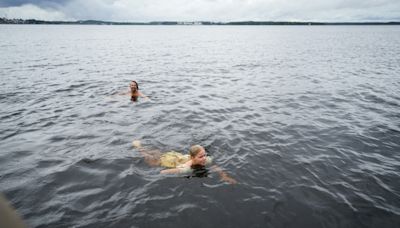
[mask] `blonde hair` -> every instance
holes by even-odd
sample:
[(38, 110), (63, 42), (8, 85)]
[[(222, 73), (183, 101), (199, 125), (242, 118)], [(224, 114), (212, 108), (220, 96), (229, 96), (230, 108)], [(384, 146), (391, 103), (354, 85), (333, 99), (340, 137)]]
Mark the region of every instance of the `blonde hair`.
[(190, 147), (189, 152), (190, 156), (193, 157), (194, 157), (200, 152), (203, 147), (199, 145), (194, 145)]

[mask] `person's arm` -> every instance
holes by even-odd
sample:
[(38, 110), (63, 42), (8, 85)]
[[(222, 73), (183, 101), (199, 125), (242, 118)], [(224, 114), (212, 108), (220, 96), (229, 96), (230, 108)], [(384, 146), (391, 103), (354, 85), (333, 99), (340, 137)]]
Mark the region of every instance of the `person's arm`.
[(106, 96), (112, 98), (113, 98), (117, 96), (128, 95), (130, 95), (130, 91), (126, 92), (117, 92), (110, 94), (112, 95)]
[(120, 92), (116, 94), (118, 95), (131, 95), (131, 92), (129, 91), (125, 92)]
[(150, 98), (139, 91), (139, 96), (145, 99), (146, 100), (150, 100)]
[(181, 172), (180, 169), (176, 168), (171, 168), (173, 169), (166, 169), (159, 172), (162, 174), (179, 174)]
[(222, 180), (231, 184), (236, 184), (237, 182), (236, 180), (228, 176), (228, 174), (221, 169), (221, 168), (216, 165), (213, 165), (210, 169), (215, 172), (217, 172), (220, 176), (221, 180)]

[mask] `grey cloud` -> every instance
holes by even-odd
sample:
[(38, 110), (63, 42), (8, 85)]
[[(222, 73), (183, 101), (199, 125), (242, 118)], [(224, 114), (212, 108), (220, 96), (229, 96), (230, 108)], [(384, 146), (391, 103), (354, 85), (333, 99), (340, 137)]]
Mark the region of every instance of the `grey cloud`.
[(71, 0), (26, 0), (1, 0), (0, 3), (0, 7), (16, 7), (28, 4), (35, 5), (40, 7), (49, 8), (56, 8), (62, 6), (71, 1)]

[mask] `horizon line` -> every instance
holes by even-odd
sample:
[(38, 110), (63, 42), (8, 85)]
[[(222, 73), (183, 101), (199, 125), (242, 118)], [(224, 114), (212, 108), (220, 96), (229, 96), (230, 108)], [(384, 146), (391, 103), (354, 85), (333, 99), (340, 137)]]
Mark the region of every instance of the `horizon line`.
[(201, 20), (166, 20), (140, 21), (112, 21), (92, 19), (76, 20), (52, 20), (30, 19), (12, 18), (0, 17), (0, 22), (26, 22), (49, 23), (65, 23), (69, 24), (78, 23), (76, 24), (85, 23), (93, 23), (97, 24), (102, 23), (113, 25), (112, 24), (118, 25), (119, 24), (142, 24), (163, 23), (173, 23), (169, 25), (173, 25), (175, 23), (178, 25), (219, 25), (242, 24), (240, 23), (249, 24), (260, 25), (269, 23), (272, 24), (280, 24), (284, 23), (289, 24), (314, 24), (319, 25), (328, 24), (400, 24), (400, 21), (390, 21), (392, 20), (384, 21), (328, 21), (330, 22), (322, 21), (289, 21), (259, 20), (243, 20), (223, 21)]

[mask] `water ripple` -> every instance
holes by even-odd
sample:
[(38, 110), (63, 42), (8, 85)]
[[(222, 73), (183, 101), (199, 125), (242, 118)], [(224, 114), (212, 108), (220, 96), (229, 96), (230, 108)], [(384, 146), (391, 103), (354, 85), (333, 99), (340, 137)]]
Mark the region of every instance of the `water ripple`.
[[(252, 27), (176, 26), (168, 27), (124, 26), (76, 26), (7, 26), (2, 29), (0, 50), (1, 54), (0, 130), (0, 189), (31, 227), (184, 227), (396, 227), (400, 217), (399, 186), (400, 151), (399, 78), (399, 29), (395, 26)], [(191, 144), (203, 144), (218, 166), (239, 182), (234, 186), (222, 181), (217, 173), (212, 173), (206, 178), (165, 177), (159, 174), (160, 168), (147, 166), (138, 151), (131, 147), (132, 139), (139, 139), (151, 149), (187, 152)], [(152, 99), (147, 101), (131, 102), (128, 96), (116, 95), (127, 90), (129, 80), (137, 80), (142, 91)], [(313, 49), (308, 45), (313, 39)]]

